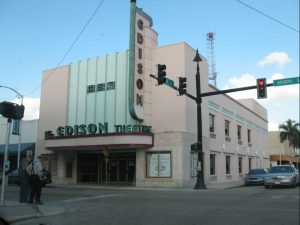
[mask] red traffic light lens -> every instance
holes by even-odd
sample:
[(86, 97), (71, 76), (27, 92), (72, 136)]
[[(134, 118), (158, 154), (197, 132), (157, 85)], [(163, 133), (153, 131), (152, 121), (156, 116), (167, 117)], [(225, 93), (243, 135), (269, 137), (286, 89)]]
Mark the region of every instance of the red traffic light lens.
[(264, 85), (264, 81), (263, 80), (259, 80), (258, 83), (260, 86)]

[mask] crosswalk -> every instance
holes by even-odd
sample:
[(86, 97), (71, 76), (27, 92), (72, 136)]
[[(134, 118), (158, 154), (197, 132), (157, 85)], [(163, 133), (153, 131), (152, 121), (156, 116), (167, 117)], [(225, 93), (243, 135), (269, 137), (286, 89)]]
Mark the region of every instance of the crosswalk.
[(101, 195), (89, 197), (81, 197), (70, 199), (60, 201), (63, 203), (68, 203), (77, 202), (79, 201), (90, 200), (104, 198), (115, 197), (119, 195), (116, 194), (112, 194), (108, 195)]

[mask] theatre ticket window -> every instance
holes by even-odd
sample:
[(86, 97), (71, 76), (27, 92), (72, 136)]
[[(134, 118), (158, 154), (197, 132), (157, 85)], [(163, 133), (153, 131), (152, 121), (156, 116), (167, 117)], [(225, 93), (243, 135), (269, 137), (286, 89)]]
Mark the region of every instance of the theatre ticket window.
[(151, 152), (147, 153), (147, 177), (171, 177), (171, 153), (169, 152)]

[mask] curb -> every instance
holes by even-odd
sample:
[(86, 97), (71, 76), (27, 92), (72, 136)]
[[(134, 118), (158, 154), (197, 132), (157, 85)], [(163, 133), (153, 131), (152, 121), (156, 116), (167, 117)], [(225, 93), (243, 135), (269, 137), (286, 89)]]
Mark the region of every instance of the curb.
[(10, 224), (24, 220), (36, 218), (46, 216), (51, 216), (64, 214), (66, 211), (62, 206), (54, 205), (38, 205), (40, 206), (34, 205), (17, 205), (17, 202), (16, 204), (12, 204), (3, 206), (0, 206), (0, 218), (4, 218), (6, 222)]

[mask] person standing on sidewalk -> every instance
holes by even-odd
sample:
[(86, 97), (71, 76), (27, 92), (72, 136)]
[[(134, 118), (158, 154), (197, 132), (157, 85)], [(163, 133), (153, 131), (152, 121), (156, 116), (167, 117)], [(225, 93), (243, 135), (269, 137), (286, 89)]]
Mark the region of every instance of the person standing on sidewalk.
[(20, 189), (19, 202), (22, 203), (26, 203), (28, 202), (29, 188), (30, 190), (29, 179), (29, 175), (27, 172), (26, 168), (32, 161), (32, 156), (31, 154), (27, 154), (26, 158), (22, 159), (20, 163), (19, 169), (20, 181)]
[(41, 162), (40, 163), (41, 156), (38, 156), (36, 160), (29, 164), (26, 169), (29, 175), (29, 179), (30, 189), (29, 199), (28, 203), (32, 204), (35, 199), (35, 204), (43, 204), (41, 201), (41, 196), (42, 182), (43, 168)]

